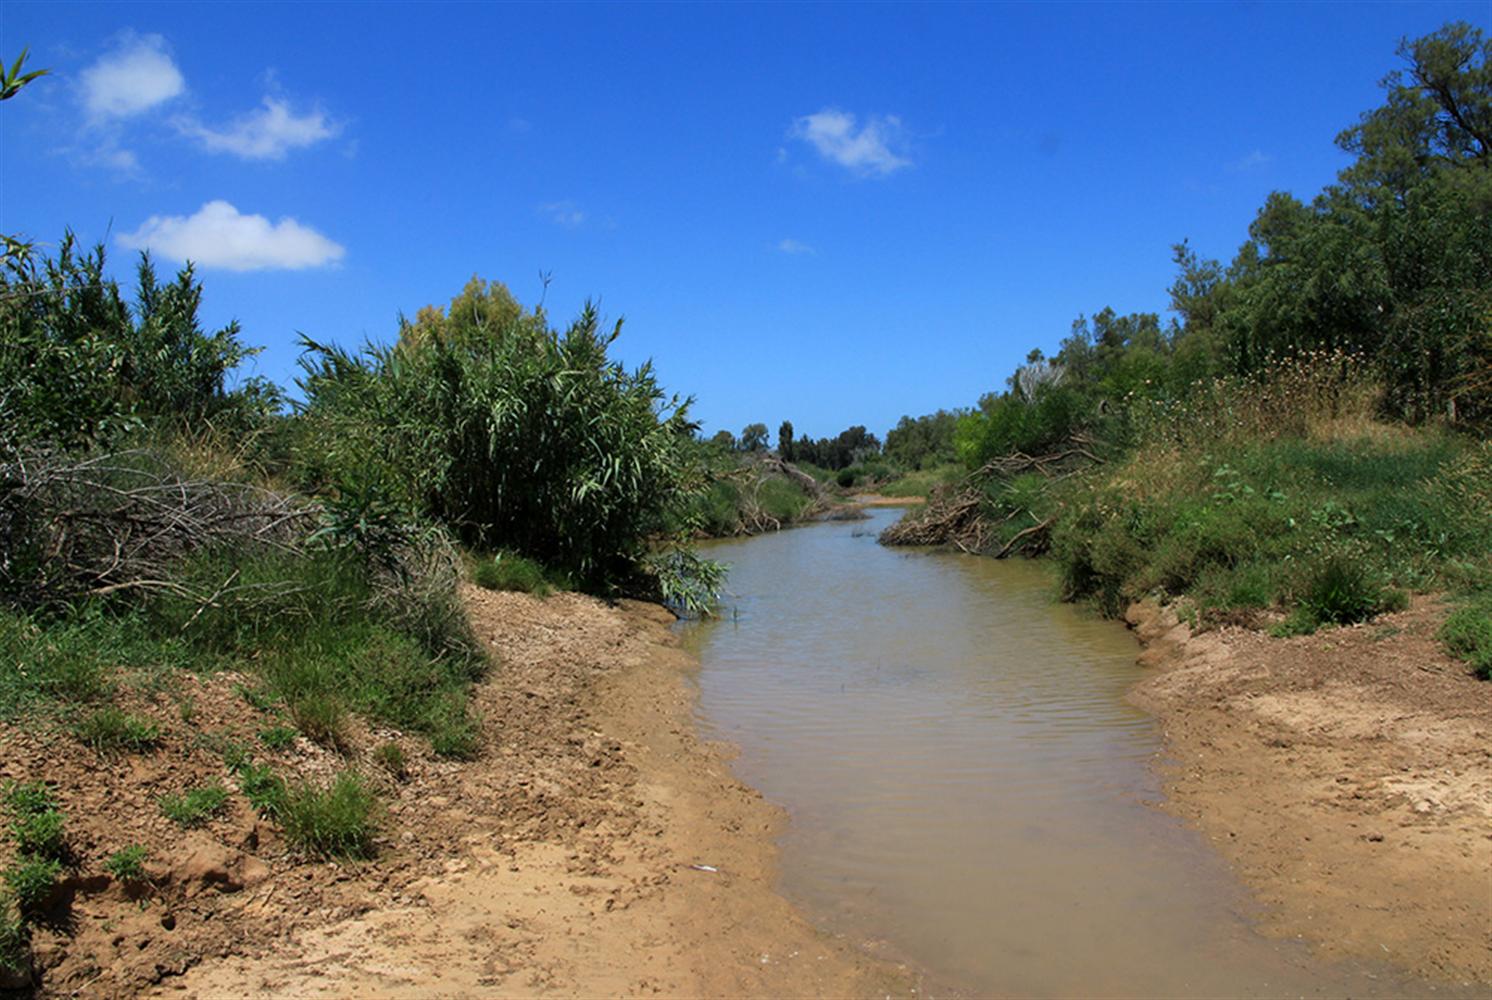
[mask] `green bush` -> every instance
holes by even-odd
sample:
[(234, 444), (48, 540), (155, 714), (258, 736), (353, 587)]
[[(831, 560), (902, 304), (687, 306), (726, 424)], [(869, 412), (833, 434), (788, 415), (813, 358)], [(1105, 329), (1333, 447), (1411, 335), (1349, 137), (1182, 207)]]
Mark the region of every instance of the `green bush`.
[(152, 749), (159, 745), (161, 737), (159, 726), (149, 720), (125, 712), (113, 706), (107, 706), (85, 714), (73, 727), (74, 735), (84, 744), (101, 753), (124, 751), (140, 752)]
[(287, 792), (280, 816), (288, 843), (319, 857), (366, 858), (373, 854), (379, 807), (377, 797), (362, 779), (352, 772), (342, 772), (329, 786), (319, 787), (306, 783), (295, 784)]
[(1467, 661), (1477, 676), (1485, 680), (1492, 680), (1492, 591), (1476, 596), (1450, 614), (1443, 625), (1439, 637), (1451, 653)]
[(305, 479), (341, 492), (378, 491), (400, 506), (433, 517), (475, 550), (513, 550), (569, 576), (584, 588), (609, 591), (634, 582), (657, 536), (677, 521), (696, 488), (683, 449), (691, 431), (687, 401), (664, 394), (650, 365), (629, 371), (607, 357), (621, 325), (606, 333), (591, 305), (563, 333), (549, 329), (541, 314), (524, 313), (501, 286), (473, 282), (443, 313), (430, 308), (402, 327), (399, 344), (391, 348), (368, 347), (359, 356), (308, 341), (304, 378)]
[(472, 570), (473, 581), (485, 589), (529, 593), (542, 597), (551, 593), (553, 588), (542, 566), (535, 561), (512, 552), (499, 552), (490, 557), (477, 559)]
[(112, 854), (104, 863), (104, 870), (119, 882), (140, 882), (146, 879), (144, 864), (150, 853), (143, 845), (135, 844), (124, 848)]
[(181, 795), (170, 795), (161, 797), (159, 804), (163, 815), (183, 828), (193, 828), (201, 826), (226, 808), (229, 800), (229, 793), (220, 783), (192, 789)]
[(1367, 620), (1384, 611), (1400, 609), (1406, 605), (1402, 593), (1386, 588), (1361, 560), (1341, 555), (1333, 555), (1309, 569), (1299, 601), (1302, 609), (1315, 621), (1322, 624), (1351, 624)]

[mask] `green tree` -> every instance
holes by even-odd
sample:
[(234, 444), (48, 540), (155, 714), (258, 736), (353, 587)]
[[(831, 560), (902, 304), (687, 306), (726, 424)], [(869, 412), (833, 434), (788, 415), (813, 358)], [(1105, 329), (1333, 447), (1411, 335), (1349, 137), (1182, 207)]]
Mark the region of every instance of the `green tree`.
[(794, 460), (794, 429), (791, 421), (784, 420), (779, 427), (778, 434), (778, 453), (783, 460), (790, 462)]
[(751, 452), (760, 451), (766, 449), (768, 438), (768, 430), (766, 425), (762, 423), (752, 423), (743, 428), (739, 441), (740, 450)]

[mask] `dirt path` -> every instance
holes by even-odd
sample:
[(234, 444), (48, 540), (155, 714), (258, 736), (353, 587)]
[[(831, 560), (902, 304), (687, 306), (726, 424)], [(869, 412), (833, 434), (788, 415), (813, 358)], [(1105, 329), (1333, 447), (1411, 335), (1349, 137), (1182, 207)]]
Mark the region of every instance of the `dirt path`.
[(1419, 598), (1409, 610), (1365, 625), (1285, 640), (1235, 628), (1195, 636), (1167, 610), (1136, 604), (1127, 616), (1148, 646), (1142, 660), (1159, 668), (1132, 696), (1161, 720), (1171, 761), (1164, 769), (1170, 809), (1199, 826), (1267, 908), (1265, 932), (1307, 939), (1327, 956), (1355, 956), (1400, 964), (1428, 978), (1492, 985), (1492, 688), (1443, 654), (1433, 635), (1444, 614), (1433, 602)]
[(491, 643), (502, 665), (477, 693), (495, 743), (484, 759), (427, 778), (418, 792), (408, 788), (391, 811), (397, 850), (365, 869), (344, 875), (371, 899), (340, 918), (302, 922), (280, 934), (255, 934), (163, 984), (162, 993), (191, 995), (412, 996), (460, 995), (879, 996), (909, 994), (910, 977), (814, 930), (774, 891), (774, 832), (783, 816), (728, 774), (723, 755), (694, 736), (690, 661), (675, 645), (666, 611), (640, 603), (614, 607), (574, 594), (544, 599), (470, 589), (466, 593), (478, 634)]

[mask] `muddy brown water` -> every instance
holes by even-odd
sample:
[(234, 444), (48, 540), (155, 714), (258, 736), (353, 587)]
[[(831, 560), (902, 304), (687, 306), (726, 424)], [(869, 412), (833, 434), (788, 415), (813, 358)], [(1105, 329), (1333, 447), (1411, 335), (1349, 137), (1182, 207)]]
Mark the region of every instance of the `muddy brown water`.
[(1039, 564), (877, 546), (874, 536), (900, 512), (880, 509), (867, 521), (820, 525), (708, 547), (707, 554), (731, 565), (724, 611), (715, 621), (685, 626), (686, 643), (699, 658), (700, 721), (706, 735), (738, 746), (737, 774), (788, 810), (790, 821), (782, 840), (782, 890), (822, 926), (924, 971), (924, 993), (1015, 996), (1210, 997), (1455, 995), (1450, 987), (1404, 979), (1391, 969), (1322, 963), (1298, 942), (1267, 939), (1252, 929), (1250, 899), (1199, 835), (1156, 807), (1162, 793), (1154, 765), (1162, 740), (1153, 720), (1124, 700), (1139, 674), (1136, 642), (1122, 626), (1055, 602), (1048, 570)]

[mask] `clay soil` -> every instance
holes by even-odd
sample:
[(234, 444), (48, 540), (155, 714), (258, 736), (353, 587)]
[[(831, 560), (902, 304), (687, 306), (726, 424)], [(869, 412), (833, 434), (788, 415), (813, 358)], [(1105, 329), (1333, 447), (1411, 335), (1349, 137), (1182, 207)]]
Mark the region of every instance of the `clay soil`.
[(1169, 808), (1200, 828), (1264, 905), (1264, 932), (1305, 939), (1330, 958), (1350, 956), (1394, 963), (1432, 980), (1492, 987), (1492, 685), (1472, 678), (1465, 665), (1447, 657), (1434, 637), (1446, 609), (1421, 597), (1407, 610), (1366, 624), (1287, 639), (1233, 626), (1195, 635), (1169, 611), (1147, 604), (1132, 606), (1127, 617), (1148, 647), (1141, 660), (1157, 668), (1131, 696), (1160, 719), (1170, 760), (1163, 765)]

